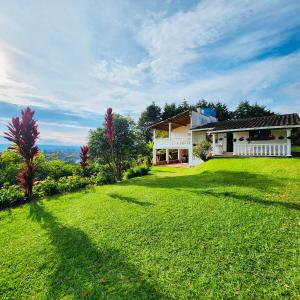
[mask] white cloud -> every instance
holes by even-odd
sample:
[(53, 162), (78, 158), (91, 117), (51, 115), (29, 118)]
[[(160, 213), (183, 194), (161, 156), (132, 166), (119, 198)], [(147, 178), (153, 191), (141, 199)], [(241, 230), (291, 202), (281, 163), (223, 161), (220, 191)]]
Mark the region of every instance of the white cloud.
[(145, 73), (148, 68), (147, 64), (142, 62), (132, 67), (125, 64), (119, 61), (114, 61), (109, 63), (105, 60), (100, 60), (95, 67), (95, 71), (97, 78), (103, 81), (120, 85), (124, 85), (128, 84), (137, 86), (140, 85), (145, 78)]
[[(280, 0), (274, 1), (244, 1), (206, 0), (199, 3), (194, 10), (185, 12), (180, 12), (159, 22), (149, 21), (145, 24), (138, 37), (139, 41), (149, 54), (150, 65), (154, 77), (158, 80), (172, 79), (182, 75), (183, 67), (189, 64), (194, 63), (211, 51), (208, 46), (213, 47), (214, 43), (237, 36), (237, 40), (232, 42), (234, 49), (233, 55), (241, 56), (259, 53), (263, 49), (264, 49), (281, 41), (277, 38), (266, 42), (265, 37), (270, 36), (276, 32), (278, 33), (295, 25), (298, 21), (298, 17), (295, 11), (299, 10), (299, 6), (295, 1), (283, 4)], [(256, 33), (249, 33), (248, 27), (257, 30), (265, 25), (268, 29), (268, 32), (259, 31)], [(223, 45), (218, 45), (218, 50), (214, 51), (215, 54), (228, 54), (230, 46), (225, 51), (222, 49)], [(245, 35), (240, 37), (238, 34), (239, 30), (243, 30)]]

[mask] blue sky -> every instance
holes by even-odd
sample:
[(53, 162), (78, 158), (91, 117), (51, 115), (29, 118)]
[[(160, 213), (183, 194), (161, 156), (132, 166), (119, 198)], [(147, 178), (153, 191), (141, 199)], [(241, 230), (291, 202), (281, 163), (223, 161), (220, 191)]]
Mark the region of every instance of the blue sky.
[(12, 0), (1, 3), (0, 18), (0, 133), (4, 130), (9, 118), (16, 115), (21, 107), (28, 105), (35, 107), (40, 125), (42, 143), (85, 144), (89, 129), (101, 125), (106, 108), (110, 105), (114, 111), (136, 118), (143, 109), (153, 101), (162, 104), (168, 101), (180, 102), (185, 99), (192, 103), (203, 98), (212, 101), (222, 100), (232, 109), (243, 98), (266, 105), (278, 113), (300, 112), (300, 2), (292, 0), (236, 1), (215, 0), (194, 1), (164, 0), (156, 1), (82, 1), (33, 1)]

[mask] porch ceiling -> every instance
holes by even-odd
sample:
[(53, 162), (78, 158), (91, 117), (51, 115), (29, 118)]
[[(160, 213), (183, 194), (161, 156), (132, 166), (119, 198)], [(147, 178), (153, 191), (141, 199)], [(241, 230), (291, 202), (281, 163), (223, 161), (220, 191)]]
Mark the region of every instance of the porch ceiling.
[(188, 126), (186, 125), (190, 124), (190, 113), (189, 111), (185, 111), (172, 117), (159, 122), (149, 126), (149, 128), (154, 129), (162, 130), (164, 131), (168, 131), (169, 129), (169, 123), (173, 124), (172, 125), (172, 129), (174, 129), (183, 126)]

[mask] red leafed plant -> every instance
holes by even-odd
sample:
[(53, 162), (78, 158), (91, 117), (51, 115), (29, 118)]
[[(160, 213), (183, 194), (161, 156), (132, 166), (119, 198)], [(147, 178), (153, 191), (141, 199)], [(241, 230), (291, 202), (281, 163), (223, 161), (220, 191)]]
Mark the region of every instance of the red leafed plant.
[(112, 108), (108, 108), (105, 117), (105, 130), (107, 137), (109, 145), (112, 147), (113, 142), (115, 134), (115, 132), (113, 124), (113, 115)]
[(85, 169), (89, 164), (89, 147), (86, 145), (81, 147), (80, 158), (80, 163), (83, 169)]
[(24, 168), (18, 175), (19, 184), (24, 192), (25, 198), (28, 199), (32, 196), (32, 192), (33, 186), (36, 180), (35, 178), (35, 174), (37, 170), (37, 166), (34, 162), (34, 158), (38, 155), (39, 151), (38, 147), (36, 146), (36, 142), (39, 136), (38, 125), (36, 121), (33, 117), (35, 112), (28, 107), (21, 111), (21, 119), (18, 117), (13, 118), (7, 127), (8, 127), (8, 131), (4, 133), (6, 139), (12, 142), (11, 149), (17, 153), (18, 153), (21, 158)]

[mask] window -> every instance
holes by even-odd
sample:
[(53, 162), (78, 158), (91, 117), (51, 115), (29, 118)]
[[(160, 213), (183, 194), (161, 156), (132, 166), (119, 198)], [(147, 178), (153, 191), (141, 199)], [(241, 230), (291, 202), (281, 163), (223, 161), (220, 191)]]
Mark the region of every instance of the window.
[(269, 129), (263, 129), (261, 130), (255, 130), (249, 131), (249, 136), (250, 140), (267, 140), (274, 139), (274, 138), (271, 134), (271, 130)]

